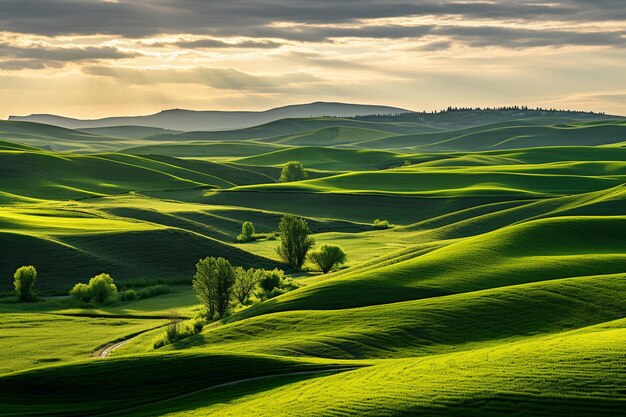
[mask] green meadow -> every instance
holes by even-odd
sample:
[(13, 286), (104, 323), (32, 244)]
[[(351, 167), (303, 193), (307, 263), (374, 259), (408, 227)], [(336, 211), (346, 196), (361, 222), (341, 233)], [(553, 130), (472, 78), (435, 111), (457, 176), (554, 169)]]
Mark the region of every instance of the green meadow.
[[(37, 123), (0, 121), (0, 416), (292, 416), (619, 416), (626, 407), (626, 124), (624, 118), (555, 112), (513, 120), (465, 120), (461, 111), (448, 127), (390, 117), (285, 119), (250, 128), (220, 132), (186, 132), (134, 126), (72, 130)], [(291, 286), (288, 291), (232, 307), (229, 314), (219, 320), (202, 319), (205, 309), (191, 287), (196, 261), (209, 256), (226, 258), (233, 266), (283, 270)], [(305, 219), (316, 244), (339, 244), (348, 256), (344, 264), (325, 275), (308, 259), (301, 269), (284, 264), (277, 252), (279, 223), (286, 213)], [(76, 285), (104, 272), (113, 278), (121, 296), (106, 303), (80, 300), (67, 294)], [(23, 264), (37, 267), (36, 302), (18, 302), (13, 286), (13, 272)], [(159, 347), (155, 343), (178, 319), (185, 323), (204, 320), (200, 329)], [(301, 161), (308, 178), (291, 182), (279, 181), (284, 164)], [(245, 221), (254, 224), (255, 240), (243, 243), (238, 237)]]

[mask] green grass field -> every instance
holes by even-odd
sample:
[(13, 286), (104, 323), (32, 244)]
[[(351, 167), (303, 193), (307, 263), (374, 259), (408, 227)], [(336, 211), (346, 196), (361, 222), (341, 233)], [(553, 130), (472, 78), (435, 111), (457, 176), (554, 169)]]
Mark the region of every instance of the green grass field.
[[(359, 120), (335, 118), (287, 119), (247, 129), (219, 132), (183, 132), (128, 126), (76, 131), (25, 122), (0, 122), (0, 339), (0, 416), (206, 416), (504, 416), (619, 416), (626, 407), (626, 228), (626, 126), (622, 119), (551, 113), (505, 121), (485, 114), (484, 124), (459, 119), (436, 125), (414, 121)], [(153, 346), (174, 314), (190, 320), (204, 311), (190, 285), (196, 261), (207, 256), (221, 256), (242, 267), (284, 268), (300, 288), (245, 308), (238, 307), (225, 319), (206, 324), (200, 332), (158, 349)], [(322, 276), (309, 261), (301, 273), (283, 265), (276, 252), (277, 240), (236, 243), (243, 222), (252, 221), (257, 233), (275, 233), (285, 212), (305, 217), (318, 246), (327, 242), (342, 246), (349, 256), (344, 267)], [(111, 302), (105, 305), (83, 304), (65, 296), (72, 286), (102, 272), (110, 273), (120, 288), (170, 284), (172, 291), (150, 298)], [(20, 304), (13, 295), (12, 274), (21, 265), (36, 265), (38, 302)], [(282, 164), (298, 159), (310, 173), (306, 181), (278, 183)], [(376, 229), (374, 219), (388, 219), (391, 228)]]

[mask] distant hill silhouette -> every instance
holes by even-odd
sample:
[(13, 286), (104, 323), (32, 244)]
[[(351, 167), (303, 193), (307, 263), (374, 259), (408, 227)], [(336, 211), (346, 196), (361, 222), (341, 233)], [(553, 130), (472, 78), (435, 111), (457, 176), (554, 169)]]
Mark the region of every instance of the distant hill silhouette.
[(317, 102), (313, 103), (279, 107), (264, 111), (196, 111), (180, 109), (165, 110), (155, 114), (143, 116), (113, 117), (91, 120), (82, 120), (47, 114), (37, 114), (26, 116), (9, 116), (10, 121), (27, 121), (48, 124), (71, 129), (98, 128), (118, 126), (137, 126), (186, 131), (214, 131), (246, 128), (286, 118), (321, 117), (321, 116), (350, 117), (375, 114), (380, 115), (405, 113), (409, 110), (394, 107), (326, 102)]

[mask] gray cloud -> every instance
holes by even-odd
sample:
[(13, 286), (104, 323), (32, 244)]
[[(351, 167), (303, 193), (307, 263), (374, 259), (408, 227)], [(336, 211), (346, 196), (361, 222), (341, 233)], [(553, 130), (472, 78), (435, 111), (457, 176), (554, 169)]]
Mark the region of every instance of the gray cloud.
[(197, 40), (179, 41), (171, 44), (178, 47), (191, 49), (200, 48), (214, 49), (229, 48), (254, 49), (272, 49), (279, 48), (284, 45), (282, 43), (266, 40), (247, 40), (236, 42), (227, 42), (216, 39), (201, 39)]
[(277, 22), (293, 22), (305, 25), (351, 23), (364, 19), (410, 16), (455, 16), (473, 19), (487, 18), (538, 21), (549, 19), (570, 22), (598, 22), (626, 20), (626, 5), (623, 0), (596, 0), (592, 2), (580, 0), (529, 0), (461, 1), (361, 0), (357, 2), (350, 0), (218, 0), (209, 1), (185, 0), (138, 0), (119, 2), (68, 0), (2, 0), (0, 4), (0, 28), (6, 31), (47, 35), (76, 34), (107, 34), (131, 37), (141, 37), (164, 33), (186, 33), (219, 36), (245, 34), (254, 37), (267, 36), (295, 40), (322, 40), (335, 36), (384, 37), (394, 38), (404, 36), (401, 28), (391, 27), (352, 29), (331, 29), (335, 34), (328, 33), (328, 28), (313, 29), (307, 26), (301, 27), (280, 28), (270, 25)]
[(122, 51), (112, 46), (63, 47), (55, 47), (47, 45), (43, 46), (22, 47), (13, 45), (6, 43), (0, 43), (0, 55), (3, 59), (0, 60), (0, 68), (13, 70), (24, 69), (59, 68), (69, 62), (94, 61), (106, 59), (120, 59), (136, 57), (139, 53)]
[(449, 36), (460, 42), (473, 47), (490, 46), (498, 46), (514, 48), (548, 46), (580, 45), (589, 46), (607, 46), (626, 47), (626, 31), (616, 32), (579, 32), (563, 30), (539, 30), (489, 26), (485, 27), (465, 27), (453, 26), (451, 27), (440, 27), (434, 30), (433, 34)]
[(291, 73), (275, 75), (262, 76), (251, 74), (232, 68), (197, 67), (189, 69), (155, 69), (123, 68), (103, 66), (87, 66), (81, 70), (90, 75), (110, 78), (120, 82), (139, 85), (160, 83), (165, 84), (194, 84), (207, 86), (218, 89), (239, 90), (252, 90), (261, 91), (278, 89), (301, 83), (308, 83), (320, 81), (317, 77), (304, 73)]

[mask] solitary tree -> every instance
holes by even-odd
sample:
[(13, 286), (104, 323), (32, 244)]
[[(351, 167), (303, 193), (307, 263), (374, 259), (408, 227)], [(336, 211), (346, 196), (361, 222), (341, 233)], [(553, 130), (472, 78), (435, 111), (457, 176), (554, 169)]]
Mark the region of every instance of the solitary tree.
[(252, 240), (253, 240), (253, 236), (255, 232), (255, 231), (254, 227), (252, 223), (248, 221), (247, 221), (242, 224), (242, 229), (241, 233), (238, 237), (241, 242), (248, 242)]
[(281, 259), (286, 263), (295, 268), (301, 268), (306, 258), (307, 253), (313, 246), (315, 242), (313, 238), (309, 237), (310, 231), (307, 223), (304, 219), (296, 217), (290, 214), (286, 214), (279, 223), (280, 235), (280, 244), (276, 250)]
[(281, 182), (290, 182), (303, 180), (308, 178), (308, 175), (299, 161), (291, 161), (286, 163), (283, 167), (279, 180)]
[(235, 272), (233, 267), (226, 259), (222, 258), (207, 257), (199, 261), (196, 265), (196, 273), (193, 279), (193, 286), (198, 298), (207, 308), (210, 317), (213, 318), (216, 313), (219, 319), (223, 318), (228, 309), (232, 293), (233, 286), (235, 282)]
[(343, 249), (339, 246), (331, 244), (322, 244), (319, 248), (313, 251), (309, 255), (309, 259), (318, 266), (321, 271), (326, 274), (336, 266), (338, 266), (346, 262), (347, 256)]
[(94, 277), (90, 279), (89, 284), (89, 292), (93, 300), (98, 303), (104, 303), (116, 294), (117, 294), (117, 288), (112, 279), (108, 274), (104, 273)]
[(37, 276), (37, 272), (34, 266), (23, 266), (18, 268), (14, 274), (14, 286), (19, 300), (25, 302), (31, 302), (36, 300), (36, 295), (33, 289), (35, 280)]
[(235, 281), (233, 287), (233, 295), (236, 301), (244, 305), (247, 303), (262, 274), (262, 270), (252, 268), (248, 269), (237, 267), (235, 270)]

